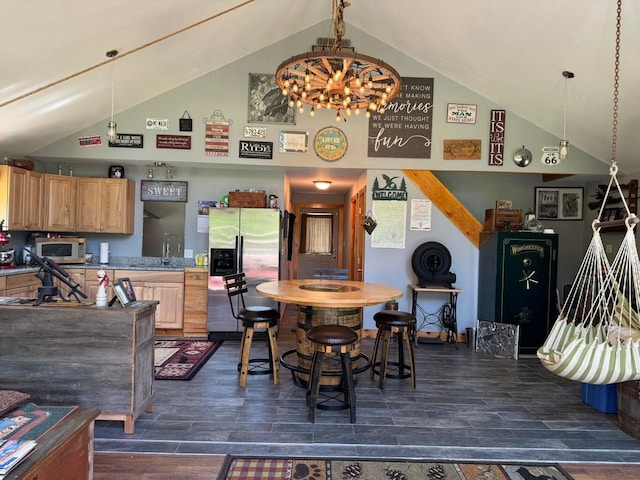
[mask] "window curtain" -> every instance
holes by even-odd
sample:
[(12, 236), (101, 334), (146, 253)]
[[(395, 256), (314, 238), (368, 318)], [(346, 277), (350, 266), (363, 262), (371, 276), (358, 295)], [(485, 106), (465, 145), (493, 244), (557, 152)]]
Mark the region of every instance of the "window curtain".
[(320, 254), (330, 254), (332, 251), (332, 223), (333, 219), (330, 217), (308, 216), (306, 221), (305, 244), (304, 249), (305, 253)]

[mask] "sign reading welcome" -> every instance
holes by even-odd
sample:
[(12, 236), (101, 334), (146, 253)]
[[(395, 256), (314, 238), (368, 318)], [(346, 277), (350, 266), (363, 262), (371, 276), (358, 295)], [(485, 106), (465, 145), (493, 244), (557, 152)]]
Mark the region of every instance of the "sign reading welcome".
[(430, 158), (431, 146), (434, 78), (427, 78), (403, 77), (400, 93), (388, 104), (384, 114), (372, 113), (369, 120), (368, 157), (423, 158)]

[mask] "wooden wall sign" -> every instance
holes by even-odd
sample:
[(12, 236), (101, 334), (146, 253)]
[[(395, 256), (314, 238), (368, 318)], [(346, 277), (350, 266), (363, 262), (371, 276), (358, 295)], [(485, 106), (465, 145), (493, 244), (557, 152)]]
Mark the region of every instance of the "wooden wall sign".
[(191, 136), (187, 135), (171, 135), (157, 134), (156, 137), (156, 148), (175, 149), (182, 149), (187, 150), (191, 149)]
[(167, 181), (141, 180), (141, 201), (162, 201), (187, 202), (188, 196), (188, 182), (184, 181)]
[(430, 158), (431, 154), (432, 119), (433, 108), (434, 78), (403, 77), (401, 90), (398, 95), (388, 104), (384, 114), (372, 113), (369, 119), (368, 142), (368, 157), (423, 158)]
[(481, 157), (481, 139), (473, 139), (471, 140), (443, 140), (443, 156), (444, 160), (479, 160)]
[(490, 125), (490, 135), (489, 133), (490, 143), (488, 166), (502, 166), (504, 163), (504, 141), (506, 117), (506, 110), (491, 110)]

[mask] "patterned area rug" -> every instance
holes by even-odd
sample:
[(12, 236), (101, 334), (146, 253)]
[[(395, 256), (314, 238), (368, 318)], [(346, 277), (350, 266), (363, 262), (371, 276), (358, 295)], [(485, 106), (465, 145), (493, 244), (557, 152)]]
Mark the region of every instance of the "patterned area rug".
[(339, 459), (251, 458), (228, 456), (217, 480), (256, 480), (260, 479), (279, 480), (342, 480), (346, 479), (359, 480), (441, 480), (572, 480), (572, 477), (557, 465), (456, 463), (432, 461), (392, 461)]
[(155, 380), (191, 380), (201, 368), (209, 359), (222, 343), (222, 340), (208, 341), (178, 340), (159, 340), (155, 342), (154, 350), (155, 360)]

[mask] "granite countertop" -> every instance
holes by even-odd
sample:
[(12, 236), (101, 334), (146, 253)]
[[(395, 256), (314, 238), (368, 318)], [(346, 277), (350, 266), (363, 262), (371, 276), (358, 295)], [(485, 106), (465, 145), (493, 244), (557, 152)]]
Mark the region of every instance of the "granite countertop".
[[(130, 270), (147, 271), (151, 270), (160, 271), (174, 271), (178, 272), (182, 271), (186, 268), (196, 267), (194, 258), (171, 257), (168, 264), (162, 264), (162, 259), (159, 257), (112, 257), (108, 264), (93, 263), (89, 264), (60, 264), (59, 266), (65, 270), (81, 269), (87, 269)], [(0, 276), (4, 276), (35, 272), (41, 269), (37, 266), (30, 266), (20, 265), (15, 268), (7, 269), (0, 269)], [(203, 266), (199, 268), (207, 269)]]

